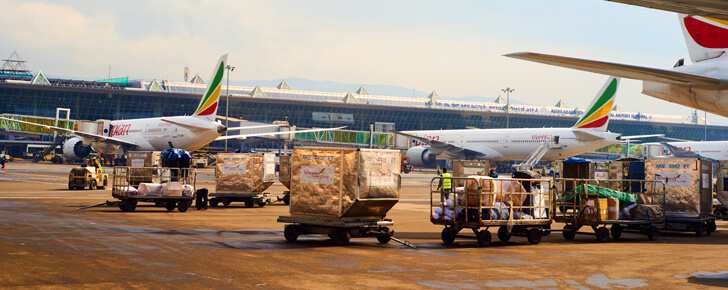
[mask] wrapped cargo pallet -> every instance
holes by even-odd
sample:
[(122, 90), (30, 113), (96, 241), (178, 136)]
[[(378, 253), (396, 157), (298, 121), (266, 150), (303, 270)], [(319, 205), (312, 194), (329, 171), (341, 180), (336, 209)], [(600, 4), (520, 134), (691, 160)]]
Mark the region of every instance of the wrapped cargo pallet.
[(290, 160), (291, 156), (289, 155), (283, 155), (279, 157), (279, 180), (286, 188), (290, 189), (291, 175), (291, 165)]
[(269, 153), (264, 154), (252, 153), (219, 153), (216, 158), (216, 193), (233, 193), (264, 192), (275, 180), (275, 154)]
[(653, 159), (645, 159), (645, 180), (658, 180), (664, 182), (667, 190), (665, 206), (665, 214), (667, 217), (696, 218), (704, 218), (708, 216), (712, 213), (712, 161), (696, 158), (657, 158)]
[(129, 172), (130, 176), (129, 182), (133, 187), (138, 187), (140, 183), (159, 183), (162, 181), (157, 176), (153, 170), (143, 169), (141, 168), (161, 167), (161, 151), (133, 151), (128, 153), (127, 163), (130, 167)]
[(397, 150), (360, 149), (309, 148), (294, 148), (291, 160), (291, 197), (290, 212), (292, 216), (307, 216), (336, 219), (353, 218), (361, 220), (377, 220), (383, 218), (386, 214), (398, 201), (400, 185), (400, 171), (401, 153)]
[[(452, 176), (455, 177), (482, 176), (488, 175), (490, 167), (490, 161), (474, 160), (453, 160), (453, 165)], [(464, 186), (464, 180), (458, 179), (454, 181), (454, 186), (457, 187)]]

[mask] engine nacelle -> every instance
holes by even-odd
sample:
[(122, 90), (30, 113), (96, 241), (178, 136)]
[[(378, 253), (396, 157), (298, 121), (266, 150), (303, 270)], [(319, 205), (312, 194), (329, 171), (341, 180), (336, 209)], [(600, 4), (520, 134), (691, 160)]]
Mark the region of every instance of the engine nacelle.
[(435, 165), (436, 161), (436, 155), (431, 153), (428, 146), (417, 146), (411, 148), (406, 151), (405, 156), (410, 158), (410, 163), (414, 166), (427, 166), (427, 167)]
[(90, 145), (83, 144), (83, 139), (80, 137), (74, 137), (64, 142), (63, 147), (63, 154), (66, 159), (72, 160), (76, 160), (81, 159), (87, 157), (91, 153), (91, 149)]

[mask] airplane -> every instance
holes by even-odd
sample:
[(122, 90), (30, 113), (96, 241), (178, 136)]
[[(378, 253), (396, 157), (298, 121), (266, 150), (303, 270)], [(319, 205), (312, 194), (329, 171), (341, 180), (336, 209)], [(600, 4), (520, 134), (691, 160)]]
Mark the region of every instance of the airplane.
[[(643, 94), (671, 102), (723, 116), (728, 118), (728, 56), (725, 51), (728, 46), (728, 21), (721, 19), (704, 16), (690, 16), (682, 14), (679, 17), (692, 64), (685, 64), (684, 59), (680, 59), (673, 68), (667, 69), (653, 68), (631, 65), (527, 52), (510, 53), (504, 56), (574, 69), (643, 81)], [(690, 1), (668, 1), (664, 0), (646, 1), (625, 1), (616, 2), (641, 2), (647, 7), (652, 7), (652, 3), (686, 2)], [(692, 1), (701, 3), (712, 4), (704, 1)]]
[(673, 157), (678, 158), (705, 158), (715, 160), (728, 160), (728, 141), (683, 141), (681, 142), (675, 142), (643, 143), (643, 153), (649, 156)]
[[(224, 54), (215, 64), (211, 78), (197, 108), (191, 116), (177, 116), (103, 121), (102, 133), (97, 134), (23, 121), (2, 117), (0, 119), (40, 127), (59, 132), (76, 135), (63, 143), (63, 154), (67, 159), (75, 160), (84, 158), (90, 154), (92, 149), (98, 153), (123, 155), (130, 151), (160, 151), (170, 148), (175, 148), (187, 151), (193, 151), (201, 148), (215, 140), (238, 139), (259, 136), (268, 136), (293, 133), (289, 131), (221, 136), (224, 132), (266, 127), (275, 127), (279, 125), (267, 125), (229, 128), (214, 120), (217, 112), (223, 77), (228, 55)], [(315, 129), (294, 131), (298, 133), (337, 130), (345, 127)]]
[(728, 20), (728, 5), (725, 1), (707, 0), (607, 0), (607, 1), (643, 7), (674, 12), (678, 13), (710, 17), (716, 18), (724, 20)]
[(408, 137), (412, 140), (414, 146), (406, 151), (406, 156), (410, 158), (410, 163), (415, 166), (430, 166), (434, 164), (438, 155), (451, 159), (504, 160), (524, 160), (532, 153), (541, 147), (544, 142), (551, 144), (541, 160), (554, 160), (566, 158), (617, 143), (622, 139), (621, 134), (607, 131), (610, 113), (613, 107), (619, 78), (610, 77), (593, 100), (586, 112), (572, 128), (527, 128), (505, 129), (470, 129), (448, 130), (392, 131), (393, 133)]

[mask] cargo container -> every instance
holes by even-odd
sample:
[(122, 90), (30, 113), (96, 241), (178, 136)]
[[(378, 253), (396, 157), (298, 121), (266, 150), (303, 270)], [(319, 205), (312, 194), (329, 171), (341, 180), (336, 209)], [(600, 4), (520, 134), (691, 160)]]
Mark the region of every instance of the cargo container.
[(260, 208), (270, 202), (270, 194), (265, 192), (275, 181), (275, 154), (271, 153), (219, 153), (216, 157), (216, 187), (215, 192), (210, 194), (209, 206), (216, 207), (221, 202), (224, 206), (228, 206), (233, 202), (244, 202), (245, 206), (249, 208), (257, 204)]

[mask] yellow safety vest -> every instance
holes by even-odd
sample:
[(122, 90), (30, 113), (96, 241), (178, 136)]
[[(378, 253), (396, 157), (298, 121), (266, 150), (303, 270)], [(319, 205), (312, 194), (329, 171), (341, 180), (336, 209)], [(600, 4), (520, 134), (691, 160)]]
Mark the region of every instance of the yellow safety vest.
[[(451, 189), (451, 179), (449, 178), (444, 178), (443, 181), (443, 189)], [(449, 173), (444, 173), (440, 176), (445, 177), (451, 177), (451, 174)]]

